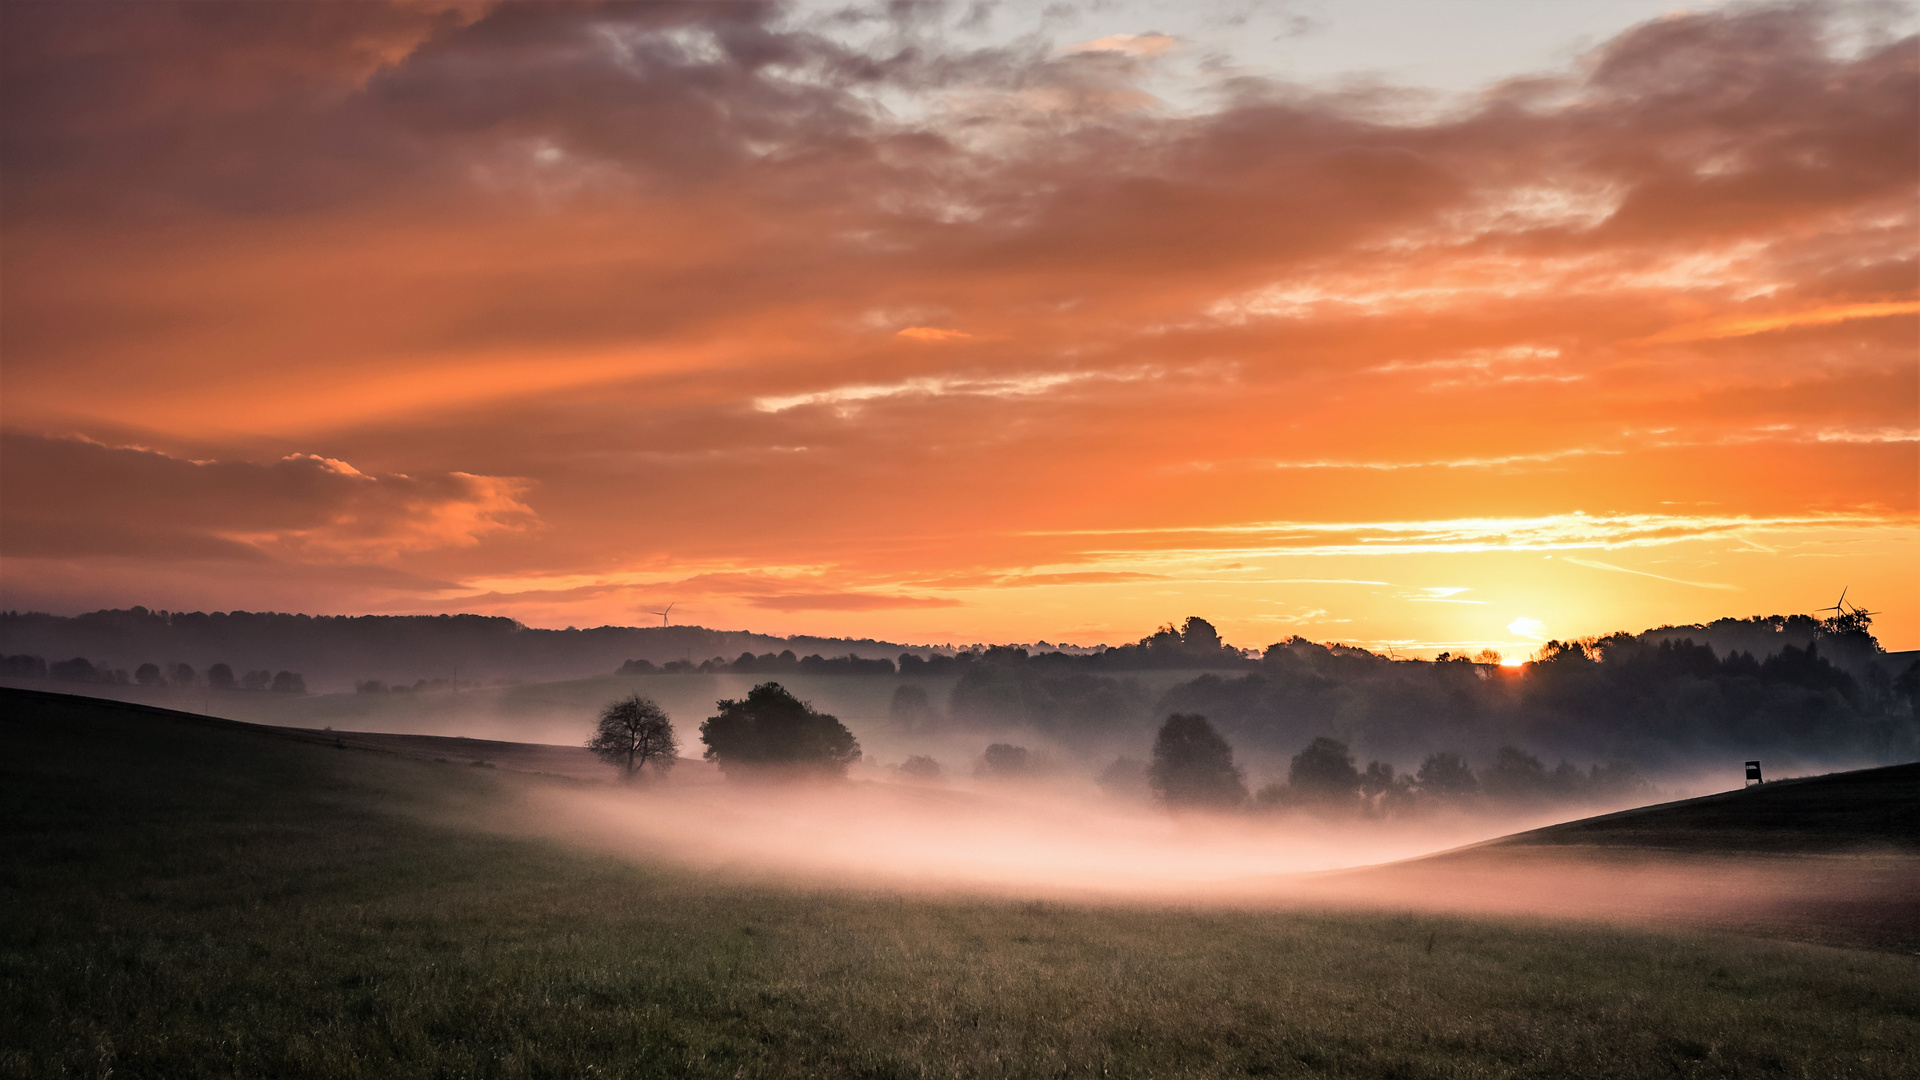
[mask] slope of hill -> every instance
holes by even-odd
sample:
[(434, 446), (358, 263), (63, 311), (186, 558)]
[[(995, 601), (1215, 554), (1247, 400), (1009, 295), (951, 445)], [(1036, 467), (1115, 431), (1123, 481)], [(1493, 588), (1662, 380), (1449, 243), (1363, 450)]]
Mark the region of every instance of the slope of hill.
[(9, 1018), (0, 1075), (245, 1076), (1231, 1076), (1443, 1077), (1908, 1076), (1920, 1034), (1920, 983), (1912, 958), (1667, 929), (1660, 932), (1558, 920), (1454, 917), (1427, 909), (1302, 911), (1041, 903), (1023, 899), (783, 888), (592, 855), (550, 840), (485, 832), (467, 819), (510, 801), (516, 785), (564, 781), (341, 747), (328, 733), (287, 732), (114, 702), (0, 692), (0, 1014)]
[(1680, 852), (1792, 852), (1829, 854), (1894, 849), (1920, 853), (1920, 762), (1809, 777), (1786, 779), (1688, 800), (1643, 807), (1543, 828), (1494, 842), (1503, 846), (1591, 845)]
[(1343, 902), (1408, 903), (1468, 914), (1594, 919), (1622, 923), (1709, 928), (1756, 936), (1920, 954), (1920, 764), (1906, 764), (1785, 781), (1573, 821), (1406, 861), (1329, 875), (1316, 886), (1324, 898)]

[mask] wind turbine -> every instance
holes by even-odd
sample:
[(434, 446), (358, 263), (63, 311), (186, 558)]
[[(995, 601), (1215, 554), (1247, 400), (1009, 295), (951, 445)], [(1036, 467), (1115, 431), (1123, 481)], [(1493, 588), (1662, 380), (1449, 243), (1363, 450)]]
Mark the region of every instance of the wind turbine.
[(1844, 625), (1849, 622), (1861, 623), (1860, 628), (1865, 629), (1864, 621), (1875, 613), (1863, 608), (1856, 604), (1852, 605), (1848, 604), (1845, 597), (1849, 587), (1843, 587), (1843, 592), (1835, 605), (1827, 608), (1816, 609), (1816, 611), (1835, 611), (1833, 619), (1837, 625)]
[(653, 611), (648, 613), (661, 616), (663, 620), (663, 627), (669, 624), (668, 615), (677, 602), (670, 602), (667, 608), (661, 611)]

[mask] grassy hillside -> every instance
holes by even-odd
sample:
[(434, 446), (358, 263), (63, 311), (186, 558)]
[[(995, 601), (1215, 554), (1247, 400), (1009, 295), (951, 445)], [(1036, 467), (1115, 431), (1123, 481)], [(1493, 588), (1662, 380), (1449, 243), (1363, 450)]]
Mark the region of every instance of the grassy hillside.
[(1684, 801), (1634, 809), (1535, 830), (1500, 842), (1507, 845), (1605, 845), (1678, 851), (1846, 852), (1888, 849), (1920, 852), (1920, 762), (1836, 774), (1782, 780)]
[(456, 824), (464, 815), (510, 803), (515, 784), (566, 782), (335, 745), (330, 741), (109, 704), (4, 693), (0, 726), (0, 1013), (10, 1017), (0, 1076), (150, 1076), (1350, 1076), (1354, 1077), (1911, 1076), (1920, 1065), (1920, 960), (1906, 956), (1702, 935), (1639, 933), (1588, 925), (1367, 913), (1272, 913), (1063, 905), (747, 887), (722, 877), (590, 857), (550, 843), (494, 836)]

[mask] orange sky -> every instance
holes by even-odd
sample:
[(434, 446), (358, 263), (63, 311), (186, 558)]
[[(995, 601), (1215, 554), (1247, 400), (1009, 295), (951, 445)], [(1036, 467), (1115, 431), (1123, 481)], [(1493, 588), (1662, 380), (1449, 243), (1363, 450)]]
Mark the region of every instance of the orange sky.
[(0, 205), (0, 607), (500, 613), (548, 626), (643, 622), (671, 601), (676, 623), (926, 641), (1119, 642), (1196, 613), (1245, 646), (1298, 634), (1423, 654), (1738, 615), (1813, 610), (1849, 586), (1891, 648), (1920, 648), (1920, 213), (1920, 52), (1913, 38), (1807, 6), (1714, 9), (1639, 24), (1554, 68), (1444, 100), (1367, 82), (1298, 82), (1222, 64), (1200, 107), (1155, 96), (1156, 71), (1199, 48), (1145, 26), (1104, 27), (1074, 48), (945, 34), (937, 5), (855, 41), (779, 7), (409, 4), (5, 4)]

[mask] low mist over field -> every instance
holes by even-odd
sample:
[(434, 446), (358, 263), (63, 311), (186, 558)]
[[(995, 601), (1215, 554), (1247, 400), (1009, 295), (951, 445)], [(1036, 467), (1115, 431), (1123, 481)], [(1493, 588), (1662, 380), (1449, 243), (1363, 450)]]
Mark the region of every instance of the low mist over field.
[(1191, 1080), (1252, 1076), (1355, 1080), (1913, 1080), (1920, 1034), (1920, 3), (1909, 0), (0, 0), (0, 1018), (0, 1077)]

